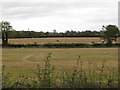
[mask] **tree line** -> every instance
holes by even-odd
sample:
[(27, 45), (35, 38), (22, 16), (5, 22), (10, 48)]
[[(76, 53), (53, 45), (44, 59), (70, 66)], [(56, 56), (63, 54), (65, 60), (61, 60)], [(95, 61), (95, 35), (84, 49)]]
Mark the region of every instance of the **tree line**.
[(117, 39), (120, 35), (120, 33), (118, 27), (115, 25), (110, 25), (102, 26), (102, 30), (98, 31), (92, 31), (88, 30), (79, 32), (81, 31), (75, 31), (71, 30), (71, 31), (68, 30), (64, 32), (60, 32), (58, 33), (54, 28), (53, 32), (47, 32), (39, 31), (41, 32), (29, 31), (18, 31), (14, 30), (10, 24), (10, 22), (5, 21), (1, 21), (3, 22), (0, 22), (0, 31), (2, 32), (0, 32), (2, 36), (2, 43), (4, 44), (8, 44), (8, 38), (34, 38), (49, 37), (99, 37), (104, 40), (107, 44), (112, 44), (112, 41), (116, 41)]
[(100, 31), (88, 31), (90, 30), (83, 31), (79, 32), (81, 31), (75, 31), (71, 30), (71, 31), (68, 30), (64, 32), (47, 32), (39, 31), (41, 32), (29, 31), (19, 31), (11, 30), (13, 31), (8, 31), (8, 37), (11, 38), (35, 38), (50, 37), (99, 37), (101, 32), (102, 31), (98, 32)]

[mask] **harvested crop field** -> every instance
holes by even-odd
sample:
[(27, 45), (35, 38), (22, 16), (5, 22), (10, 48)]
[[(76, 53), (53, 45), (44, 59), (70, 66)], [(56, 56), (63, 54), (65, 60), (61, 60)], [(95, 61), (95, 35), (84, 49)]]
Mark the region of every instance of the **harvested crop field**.
[(101, 42), (100, 38), (96, 37), (66, 37), (64, 38), (60, 37), (62, 38), (23, 38), (9, 39), (9, 43), (14, 44), (22, 44), (35, 43), (36, 42), (38, 44), (53, 43), (82, 43), (91, 44), (93, 42), (97, 43), (101, 43)]
[[(54, 38), (19, 38), (9, 39), (9, 43), (12, 44), (32, 44), (36, 43), (38, 44), (53, 43), (79, 43), (92, 44), (93, 42), (96, 43), (102, 43), (102, 40), (98, 37), (61, 37), (57, 38), (58, 37)], [(120, 37), (117, 41), (118, 44), (120, 39)], [(112, 42), (115, 43), (117, 42)]]
[(30, 73), (33, 68), (36, 68), (36, 64), (37, 65), (39, 64), (42, 68), (44, 65), (44, 61), (49, 52), (53, 53), (52, 54), (50, 63), (56, 66), (55, 67), (58, 69), (69, 69), (73, 68), (76, 64), (76, 61), (79, 55), (81, 56), (80, 59), (81, 60), (83, 61), (83, 67), (87, 69), (90, 64), (94, 64), (98, 65), (102, 63), (104, 60), (106, 63), (106, 64), (112, 67), (115, 67), (117, 71), (118, 65), (118, 55), (117, 48), (79, 48), (59, 49), (51, 48), (53, 49), (41, 48), (3, 48), (3, 56), (2, 54), (3, 61), (3, 65), (5, 65), (8, 72), (12, 72), (16, 74), (21, 73)]

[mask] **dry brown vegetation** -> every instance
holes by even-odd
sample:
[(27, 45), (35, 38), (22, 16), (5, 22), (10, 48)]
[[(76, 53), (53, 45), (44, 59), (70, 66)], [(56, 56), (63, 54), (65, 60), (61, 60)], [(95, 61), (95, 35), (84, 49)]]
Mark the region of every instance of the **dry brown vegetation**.
[[(105, 88), (114, 88), (118, 87), (118, 55), (117, 48), (72, 48), (66, 49), (68, 48), (63, 49), (59, 49), (51, 48), (53, 49), (47, 48), (3, 48), (3, 65), (5, 65), (4, 73), (3, 76), (4, 76), (3, 81), (3, 87), (8, 87), (21, 88), (19, 87), (26, 88), (26, 87), (33, 88), (52, 88), (59, 87), (65, 88), (76, 87), (81, 88), (85, 87), (90, 88), (88, 87)], [(7, 73), (9, 72), (10, 74)]]
[[(96, 43), (102, 43), (103, 39), (102, 41), (99, 37), (60, 37), (58, 38), (17, 38), (9, 39), (9, 43), (12, 44), (34, 44), (36, 42), (38, 44), (53, 43), (79, 43), (92, 44), (93, 42)], [(117, 40), (117, 44), (118, 42), (119, 44), (120, 38), (117, 39)], [(112, 42), (115, 43), (116, 43), (116, 42)]]
[(65, 37), (66, 38), (61, 37), (63, 38), (23, 38), (9, 39), (9, 43), (14, 44), (25, 44), (32, 43), (36, 42), (38, 44), (53, 43), (82, 43), (91, 44), (93, 42), (97, 43), (101, 43), (101, 41), (99, 37), (67, 37), (69, 38)]
[[(44, 60), (47, 55), (47, 53), (51, 52), (52, 53), (51, 62), (57, 69), (69, 69), (73, 68), (76, 63), (77, 58), (80, 54), (81, 58), (82, 61), (83, 59), (83, 66), (84, 68), (88, 68), (88, 67), (92, 62), (92, 64), (96, 63), (97, 65), (101, 64), (102, 61), (105, 60), (107, 65), (114, 67), (117, 69), (118, 65), (118, 60), (117, 60), (118, 55), (117, 48), (80, 48), (58, 49), (37, 48), (16, 48), (18, 49), (10, 48), (3, 48), (3, 66), (4, 64), (10, 73), (11, 71), (11, 70), (15, 73), (20, 73), (19, 69), (24, 69), (23, 72), (24, 74), (24, 71), (29, 72), (30, 68), (31, 69), (35, 68), (38, 63), (42, 68), (44, 64)], [(27, 70), (28, 68), (29, 70)]]

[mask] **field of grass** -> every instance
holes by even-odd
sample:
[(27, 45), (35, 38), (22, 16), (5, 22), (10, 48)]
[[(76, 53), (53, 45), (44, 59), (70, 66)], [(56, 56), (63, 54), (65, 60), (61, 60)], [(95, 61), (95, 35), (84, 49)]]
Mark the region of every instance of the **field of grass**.
[(83, 60), (84, 63), (83, 67), (86, 68), (88, 67), (89, 63), (95, 63), (100, 64), (104, 59), (108, 65), (116, 68), (117, 70), (118, 62), (118, 55), (117, 48), (80, 48), (60, 49), (56, 49), (38, 48), (3, 48), (3, 56), (2, 54), (3, 65), (7, 66), (6, 67), (6, 69), (10, 69), (8, 71), (16, 73), (25, 72), (25, 73), (31, 71), (29, 70), (35, 68), (38, 63), (42, 68), (43, 66), (44, 60), (48, 53), (51, 52), (52, 54), (51, 58), (51, 62), (56, 68), (61, 69), (65, 68), (70, 69), (73, 67), (74, 67), (75, 64), (78, 56), (80, 55), (82, 57), (79, 59)]
[[(2, 61), (3, 65), (5, 65), (4, 73), (10, 73), (11, 76), (7, 75), (7, 74), (2, 76), (4, 76), (3, 81), (4, 82), (3, 87), (39, 87), (47, 88), (54, 87), (67, 87), (65, 88), (74, 87), (98, 87), (96, 88), (105, 87), (117, 87), (117, 83), (118, 57), (118, 53), (117, 48), (68, 48), (63, 49), (51, 48), (53, 49), (45, 48), (3, 48)], [(50, 65), (52, 64), (55, 68), (55, 72), (53, 72), (54, 68)], [(78, 60), (80, 60), (80, 65), (78, 65)], [(51, 54), (49, 58), (48, 53), (52, 53)], [(35, 75), (35, 73), (37, 69), (37, 73)], [(77, 57), (80, 56), (79, 58)]]

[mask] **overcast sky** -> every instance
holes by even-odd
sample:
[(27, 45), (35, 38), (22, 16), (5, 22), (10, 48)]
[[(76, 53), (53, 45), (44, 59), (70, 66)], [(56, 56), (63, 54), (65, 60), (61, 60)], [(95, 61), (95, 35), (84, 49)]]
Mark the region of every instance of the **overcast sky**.
[(2, 0), (0, 4), (2, 5), (2, 19), (0, 16), (1, 21), (6, 20), (4, 21), (9, 21), (15, 30), (28, 30), (29, 27), (29, 30), (40, 31), (53, 31), (53, 29), (55, 29), (59, 32), (63, 32), (67, 30), (83, 31), (84, 30), (101, 30), (102, 26), (105, 25), (113, 24), (116, 25), (118, 24), (118, 1), (120, 0)]

